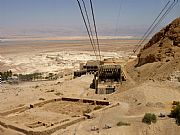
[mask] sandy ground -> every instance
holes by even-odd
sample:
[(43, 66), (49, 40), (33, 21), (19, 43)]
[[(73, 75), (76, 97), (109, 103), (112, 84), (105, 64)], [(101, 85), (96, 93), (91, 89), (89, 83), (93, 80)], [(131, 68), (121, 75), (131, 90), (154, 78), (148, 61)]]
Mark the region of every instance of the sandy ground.
[(1, 126), (0, 127), (0, 135), (23, 135), (25, 134), (20, 133), (10, 129), (5, 128)]
[[(149, 112), (153, 112), (158, 115), (160, 113), (169, 113), (170, 109), (170, 104), (172, 100), (176, 99), (180, 99), (180, 94), (177, 89), (171, 89), (171, 95), (166, 94), (168, 92), (168, 88), (166, 89), (156, 84), (151, 83), (147, 84), (143, 84), (136, 88), (130, 89), (130, 90), (114, 94), (108, 98), (113, 101), (119, 101), (120, 105), (117, 107), (109, 109), (98, 114), (96, 114), (95, 118), (81, 122), (62, 130), (57, 131), (52, 135), (67, 135), (75, 133), (79, 135), (84, 134), (90, 134), (113, 135), (130, 134), (137, 135), (141, 134), (144, 135), (148, 134), (149, 135), (153, 134), (160, 135), (168, 134), (174, 135), (178, 135), (180, 128), (175, 124), (175, 120), (167, 117), (163, 119), (159, 118), (157, 123), (149, 126), (141, 122), (144, 113)], [(1, 127), (2, 135), (6, 134), (6, 133), (15, 135), (20, 134), (13, 131), (2, 128)], [(125, 126), (119, 127), (115, 124), (120, 121), (127, 122), (132, 124), (129, 126)], [(100, 133), (90, 130), (95, 126), (100, 128)], [(150, 89), (148, 88), (156, 88), (157, 92), (155, 91), (144, 93), (143, 89), (147, 91)], [(30, 94), (27, 96), (23, 95), (27, 98), (29, 96), (35, 96), (37, 92), (31, 92), (33, 91), (27, 93)], [(161, 93), (160, 93), (163, 97), (167, 97), (167, 99), (160, 96), (156, 96), (159, 94), (158, 90), (164, 90), (165, 94)], [(157, 101), (162, 103), (165, 106), (153, 106)], [(47, 95), (44, 93), (40, 97), (44, 97), (50, 98), (51, 93)], [(105, 126), (105, 124), (111, 126), (111, 129), (103, 129)], [(46, 117), (49, 116), (49, 119), (55, 116), (51, 114), (45, 114)], [(5, 108), (11, 104), (9, 101), (6, 101), (6, 105)], [(42, 113), (37, 111), (33, 113), (37, 115), (39, 112), (42, 117)], [(147, 104), (150, 100), (152, 106), (147, 106)], [(20, 104), (23, 102), (18, 100)], [(34, 101), (31, 100), (26, 103)], [(83, 76), (81, 79), (85, 79)], [(19, 99), (23, 99), (20, 96)], [(14, 102), (13, 104), (18, 104)], [(14, 97), (10, 97), (14, 99)], [(2, 104), (1, 105), (3, 108)]]
[[(178, 135), (180, 132), (180, 127), (175, 124), (175, 120), (167, 117), (158, 119), (157, 123), (151, 125), (147, 125), (141, 122), (143, 117), (146, 112), (152, 112), (159, 116), (159, 113), (169, 114), (171, 109), (171, 104), (173, 100), (180, 100), (180, 83), (176, 82), (162, 81), (162, 82), (150, 80), (142, 83), (136, 82), (126, 71), (127, 77), (127, 81), (120, 85), (118, 91), (109, 95), (98, 95), (94, 94), (94, 90), (88, 88), (92, 81), (93, 75), (87, 75), (74, 79), (73, 80), (71, 75), (65, 77), (54, 81), (27, 82), (16, 85), (3, 84), (0, 88), (0, 110), (1, 112), (45, 99), (50, 99), (64, 96), (81, 97), (97, 99), (102, 99), (106, 98), (112, 102), (119, 102), (119, 106), (108, 109), (104, 111), (101, 111), (94, 116), (94, 118), (83, 121), (53, 133), (53, 135), (69, 135), (73, 134), (80, 135), (94, 135), (98, 134), (103, 135)], [(83, 45), (88, 41), (81, 41), (72, 46), (71, 43), (62, 44), (54, 42), (50, 45), (45, 42), (31, 42), (29, 46), (24, 46), (22, 42), (16, 44), (16, 48), (11, 45), (4, 45), (8, 43), (1, 44), (0, 47), (1, 62), (6, 63), (3, 67), (9, 67), (15, 69), (19, 68), (18, 72), (32, 72), (35, 66), (37, 71), (41, 69), (45, 72), (50, 72), (53, 70), (61, 70), (63, 66), (67, 68), (66, 66), (62, 65), (61, 66), (53, 63), (55, 57), (59, 57), (63, 56), (61, 63), (69, 64), (72, 61), (77, 63), (68, 67), (74, 67), (79, 62), (95, 58), (91, 54), (91, 48)], [(121, 57), (125, 58), (133, 47), (135, 41), (129, 41), (129, 44), (126, 40), (121, 41), (115, 40), (113, 43), (112, 40), (103, 40), (103, 46), (102, 50), (109, 50), (104, 53), (104, 57)], [(14, 131), (0, 126), (0, 135), (20, 135), (22, 134)], [(118, 126), (116, 125), (119, 121), (130, 123), (130, 126)], [(42, 111), (34, 110), (36, 112), (26, 112), (27, 115), (31, 113), (37, 116), (42, 114)], [(48, 119), (54, 119), (57, 117), (50, 113), (47, 113)], [(100, 129), (99, 133), (96, 131), (90, 131), (94, 126)], [(53, 64), (47, 67), (42, 64), (46, 63), (47, 64), (52, 62)], [(104, 129), (105, 125), (111, 126), (111, 129)], [(73, 114), (77, 114), (77, 109), (75, 109)], [(114, 45), (115, 49), (110, 46), (110, 43)], [(12, 122), (14, 117), (9, 117)], [(43, 110), (47, 110), (48, 104)], [(57, 108), (55, 104), (52, 108)], [(33, 122), (30, 117), (28, 120)], [(59, 118), (67, 116), (63, 116), (58, 116)], [(50, 58), (46, 58), (47, 54)], [(81, 107), (77, 106), (78, 110)], [(72, 49), (69, 49), (70, 45)], [(46, 117), (46, 114), (42, 115)], [(18, 122), (21, 122), (20, 118)], [(81, 48), (81, 50), (77, 49)]]
[[(65, 41), (58, 41), (54, 40), (56, 41), (26, 41), (28, 42), (22, 41), (11, 41), (1, 42), (0, 45), (0, 62), (1, 70), (5, 70), (10, 69), (15, 73), (21, 73), (44, 72), (57, 72), (64, 69), (70, 69), (74, 70), (79, 68), (79, 63), (81, 62), (85, 62), (88, 60), (94, 60), (97, 58), (94, 54), (91, 46), (87, 40)], [(129, 53), (131, 53), (137, 40), (102, 40), (100, 45), (102, 58), (111, 58), (113, 57), (118, 58), (127, 57)], [(113, 44), (113, 49), (112, 47)]]

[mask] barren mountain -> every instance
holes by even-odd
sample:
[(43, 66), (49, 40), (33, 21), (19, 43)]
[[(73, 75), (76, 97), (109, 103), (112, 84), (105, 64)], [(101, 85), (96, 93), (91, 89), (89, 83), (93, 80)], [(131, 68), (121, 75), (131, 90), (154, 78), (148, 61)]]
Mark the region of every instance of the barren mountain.
[(170, 81), (173, 76), (177, 76), (178, 73), (179, 75), (180, 67), (180, 18), (178, 18), (154, 35), (149, 41), (140, 51), (138, 55), (136, 60), (127, 65), (127, 69), (133, 78), (140, 81), (144, 80), (153, 79), (163, 80), (170, 79)]

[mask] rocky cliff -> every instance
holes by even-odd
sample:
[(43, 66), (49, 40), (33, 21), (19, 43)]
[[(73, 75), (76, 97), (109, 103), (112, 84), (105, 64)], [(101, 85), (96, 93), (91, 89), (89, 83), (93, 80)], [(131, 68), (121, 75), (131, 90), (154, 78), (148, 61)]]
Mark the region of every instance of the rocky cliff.
[(139, 66), (143, 65), (147, 63), (151, 63), (160, 61), (162, 62), (167, 61), (165, 62), (175, 59), (180, 59), (180, 18), (177, 18), (171, 23), (153, 36), (151, 40), (141, 49), (139, 54), (138, 55), (138, 61), (137, 66)]
[(142, 82), (146, 80), (171, 80), (175, 75), (176, 80), (179, 80), (180, 76), (176, 76), (178, 75), (176, 74), (180, 72), (180, 18), (177, 18), (171, 23), (165, 27), (153, 36), (146, 45), (142, 48), (137, 56), (137, 58), (135, 61), (131, 62), (126, 65), (127, 70), (133, 79)]

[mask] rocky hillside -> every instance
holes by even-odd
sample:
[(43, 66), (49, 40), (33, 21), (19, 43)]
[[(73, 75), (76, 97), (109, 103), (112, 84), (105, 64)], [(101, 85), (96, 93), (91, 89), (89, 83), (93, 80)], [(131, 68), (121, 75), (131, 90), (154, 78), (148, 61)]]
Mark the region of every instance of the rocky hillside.
[(146, 45), (142, 48), (137, 56), (137, 59), (133, 62), (128, 65), (127, 66), (128, 69), (133, 78), (139, 80), (156, 79), (163, 80), (170, 79), (172, 76), (180, 71), (180, 18), (177, 18), (171, 23), (165, 27), (153, 36)]
[(177, 18), (170, 24), (164, 28), (159, 32), (155, 34), (149, 42), (143, 47), (138, 55), (138, 62), (137, 66), (139, 66), (149, 63), (161, 61), (167, 61), (180, 58), (180, 22), (180, 18)]

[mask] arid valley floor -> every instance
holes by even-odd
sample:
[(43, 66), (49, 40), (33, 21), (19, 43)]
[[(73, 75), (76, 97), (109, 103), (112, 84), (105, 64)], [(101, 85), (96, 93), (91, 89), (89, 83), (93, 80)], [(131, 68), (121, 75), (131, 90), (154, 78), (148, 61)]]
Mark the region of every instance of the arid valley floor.
[[(164, 79), (164, 75), (158, 78), (153, 78), (153, 63), (137, 68), (132, 68), (133, 63), (136, 58), (136, 54), (130, 59), (128, 58), (138, 41), (134, 39), (104, 39), (100, 41), (102, 54), (103, 58), (117, 58), (121, 63), (126, 76), (126, 81), (119, 85), (118, 89), (114, 94), (101, 95), (95, 94), (95, 90), (89, 88), (93, 78), (93, 75), (86, 75), (73, 79), (72, 73), (79, 68), (79, 63), (97, 59), (95, 58), (88, 40), (70, 40), (60, 41), (56, 40), (38, 41), (9, 41), (0, 43), (0, 67), (2, 71), (12, 70), (13, 73), (26, 73), (41, 72), (48, 73), (52, 72), (63, 76), (56, 80), (46, 81), (20, 82), (22, 83), (12, 85), (8, 84), (2, 84), (0, 87), (0, 135), (22, 135), (26, 133), (11, 127), (11, 122), (22, 127), (37, 128), (37, 130), (43, 130), (46, 128), (52, 128), (47, 125), (49, 124), (53, 127), (59, 122), (65, 122), (83, 117), (83, 112), (88, 109), (95, 110), (96, 105), (91, 105), (83, 103), (71, 103), (67, 101), (60, 101), (39, 105), (36, 107), (25, 109), (23, 109), (30, 105), (35, 105), (36, 103), (43, 102), (53, 99), (59, 99), (65, 97), (69, 97), (85, 99), (102, 100), (108, 101), (113, 105), (101, 110), (95, 111), (91, 119), (84, 119), (69, 125), (64, 128), (61, 128), (52, 133), (52, 135), (94, 135), (98, 134), (103, 135), (179, 135), (180, 131), (180, 127), (176, 124), (175, 119), (167, 117), (162, 118), (158, 117), (157, 119), (157, 123), (149, 125), (142, 123), (142, 119), (145, 113), (150, 112), (156, 114), (157, 116), (161, 113), (168, 115), (171, 110), (173, 101), (180, 101), (180, 82)], [(117, 126), (118, 121), (119, 122), (131, 123), (129, 126)], [(15, 109), (17, 108), (23, 108), (19, 111), (9, 112), (7, 111)], [(92, 127), (98, 127), (100, 132), (92, 131)], [(36, 127), (37, 122), (39, 124), (47, 123), (42, 127)], [(142, 70), (147, 67), (152, 67), (152, 70)], [(138, 73), (143, 76), (141, 80), (137, 76)], [(146, 74), (149, 78), (143, 78)], [(108, 124), (111, 128), (105, 128)], [(3, 112), (8, 112), (7, 114), (3, 114)], [(177, 64), (177, 71), (179, 67)], [(4, 126), (2, 126), (4, 121)]]

